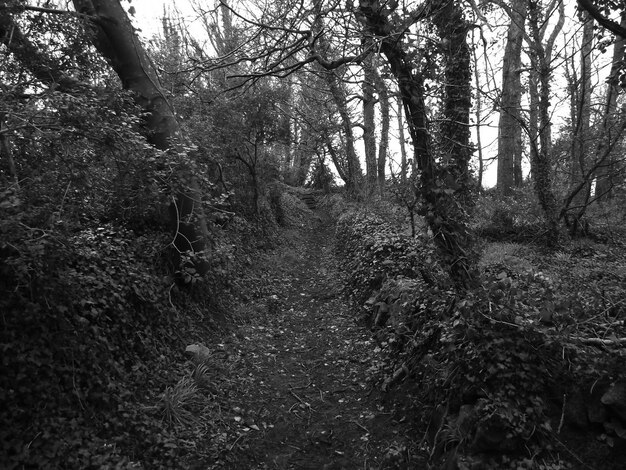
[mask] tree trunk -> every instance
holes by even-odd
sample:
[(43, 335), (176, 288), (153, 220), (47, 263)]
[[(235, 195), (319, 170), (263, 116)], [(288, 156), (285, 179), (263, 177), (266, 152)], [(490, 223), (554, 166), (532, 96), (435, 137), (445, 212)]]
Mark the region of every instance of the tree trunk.
[(564, 23), (564, 10), (563, 3), (559, 3), (559, 19), (545, 45), (543, 41), (546, 30), (540, 26), (545, 20), (537, 1), (531, 1), (529, 5), (529, 18), (531, 34), (531, 72), (529, 89), (531, 96), (531, 108), (529, 125), (531, 146), (531, 170), (535, 189), (543, 212), (547, 227), (547, 242), (549, 246), (558, 246), (561, 236), (557, 200), (554, 194), (551, 151), (550, 86), (551, 74), (552, 52), (554, 43)]
[(329, 136), (325, 134), (325, 140), (326, 148), (337, 171), (340, 177), (344, 182), (344, 183), (348, 184), (349, 179), (346, 173), (345, 165), (341, 162), (337, 153)]
[(591, 98), (592, 91), (591, 72), (591, 62), (592, 44), (594, 36), (593, 22), (588, 12), (583, 12), (583, 31), (580, 62), (581, 67), (580, 80), (574, 83), (576, 89), (572, 91), (574, 99), (572, 105), (572, 122), (573, 130), (570, 160), (570, 173), (569, 190), (572, 195), (568, 200), (569, 204), (564, 209), (565, 220), (570, 229), (571, 234), (575, 235), (579, 228), (579, 222), (584, 213), (591, 194), (591, 180), (588, 170), (592, 162), (592, 156), (588, 144), (590, 140)]
[(444, 117), (441, 127), (442, 141), (443, 167), (447, 172), (446, 178), (451, 178), (448, 186), (455, 188), (457, 197), (464, 198), (464, 206), (468, 206), (471, 200), (472, 181), (469, 164), (474, 149), (470, 143), (471, 132), (469, 122), (472, 92), (471, 87), (472, 76), (471, 71), (471, 56), (469, 47), (467, 43), (467, 35), (469, 28), (463, 16), (463, 11), (455, 1), (449, 0), (441, 0), (434, 3), (437, 12), (433, 17), (433, 22), (437, 28), (443, 44), (447, 45), (444, 55)]
[(10, 184), (8, 181), (4, 184), (9, 184), (13, 185), (15, 189), (19, 189), (19, 179), (8, 134), (10, 130), (6, 127), (6, 114), (1, 112), (0, 113), (0, 162), (2, 162), (10, 178)]
[[(596, 152), (596, 158), (602, 158), (605, 154), (605, 148), (610, 146), (610, 143), (620, 136), (616, 131), (617, 127), (617, 99), (622, 89), (620, 85), (620, 75), (626, 50), (626, 38), (618, 36), (614, 45), (611, 68), (607, 82), (607, 87), (602, 120), (601, 135), (598, 140), (598, 144)], [(609, 152), (604, 159), (598, 169), (597, 174), (595, 194), (599, 201), (606, 201), (612, 198), (612, 191), (614, 183), (613, 176), (616, 158), (613, 152)], [(626, 30), (626, 10), (622, 12), (620, 26)]]
[[(159, 85), (159, 79), (122, 6), (118, 0), (73, 0), (76, 10), (89, 16), (93, 30), (93, 40), (97, 49), (108, 61), (121, 80), (123, 87), (133, 91), (137, 104), (147, 111), (146, 124), (149, 131), (147, 137), (148, 141), (157, 148), (166, 151), (170, 149), (180, 137), (180, 127), (173, 110)], [(188, 183), (191, 188), (191, 194), (181, 192), (177, 196), (172, 213), (172, 225), (175, 231), (175, 238), (173, 244), (179, 254), (186, 252), (198, 253), (205, 250), (208, 237), (208, 230), (200, 205), (201, 197), (195, 177), (191, 176)], [(205, 270), (205, 263), (201, 263), (200, 269)]]
[(390, 120), (390, 106), (388, 88), (377, 67), (374, 67), (374, 77), (376, 90), (379, 98), (381, 117), (381, 126), (380, 139), (378, 153), (378, 185), (381, 196), (383, 194), (385, 185), (385, 168), (387, 159), (389, 142)]
[[(478, 69), (478, 59), (476, 51), (476, 48), (472, 48), (472, 52), (474, 67), (474, 76), (476, 91), (477, 89), (475, 105), (476, 111), (476, 133), (478, 162), (478, 171), (476, 187), (478, 191), (482, 191), (482, 187), (484, 172), (484, 160), (482, 146), (481, 128), (482, 118), (482, 101), (480, 75)], [(472, 31), (472, 42), (474, 42), (474, 36)]]
[(300, 155), (299, 160), (299, 166), (295, 169), (297, 177), (296, 182), (297, 186), (304, 186), (306, 181), (316, 149), (316, 139), (312, 132), (313, 129), (309, 128), (305, 132), (304, 128), (305, 136), (299, 150)]
[(354, 194), (357, 189), (362, 178), (362, 172), (361, 167), (354, 144), (355, 140), (354, 136), (352, 120), (348, 109), (346, 93), (344, 85), (340, 78), (337, 76), (336, 71), (322, 71), (325, 75), (334, 102), (337, 107), (341, 120), (341, 125), (344, 133), (346, 161), (345, 173), (347, 178), (346, 187), (349, 193)]
[(442, 38), (449, 42), (445, 57), (446, 93), (444, 104), (446, 115), (445, 133), (446, 161), (440, 165), (436, 165), (431, 150), (431, 137), (424, 99), (424, 81), (416, 66), (409, 57), (399, 34), (395, 34), (385, 9), (380, 8), (377, 0), (361, 0), (358, 15), (365, 28), (364, 34), (380, 37), (380, 49), (386, 58), (398, 83), (414, 146), (415, 159), (421, 172), (420, 191), (424, 201), (424, 211), (426, 219), (434, 235), (434, 240), (443, 261), (458, 289), (470, 289), (477, 285), (476, 255), (464, 205), (467, 201), (468, 163), (471, 152), (469, 141), (470, 70), (469, 51), (466, 41), (467, 27), (457, 6), (453, 1), (436, 2), (430, 11), (440, 11), (440, 15), (435, 15), (434, 23), (446, 27), (441, 29)]
[[(370, 193), (374, 191), (378, 182), (377, 173), (376, 139), (375, 130), (375, 108), (374, 85), (374, 73), (373, 54), (371, 53), (363, 60), (363, 80), (362, 84), (363, 106), (363, 132), (364, 150), (366, 166), (367, 191)], [(366, 49), (371, 43), (371, 39), (364, 42)]]
[(397, 120), (399, 141), (401, 157), (401, 172), (400, 179), (403, 186), (407, 183), (408, 165), (406, 149), (405, 145), (404, 122), (402, 117), (403, 103), (401, 95), (398, 95), (397, 98), (398, 107), (397, 112)]
[[(321, 64), (317, 63), (317, 67), (326, 82), (341, 119), (341, 125), (344, 133), (345, 160), (346, 163), (344, 169), (346, 188), (349, 194), (355, 195), (360, 182), (363, 177), (360, 162), (355, 149), (354, 142), (353, 123), (349, 113), (346, 88), (338, 73), (337, 69), (329, 70), (325, 69)], [(318, 35), (317, 44), (317, 51), (326, 56), (330, 55), (331, 49), (330, 44), (322, 32), (323, 28), (323, 17), (322, 4), (321, 0), (315, 0), (313, 3), (313, 8), (315, 15), (312, 28)]]
[(521, 53), (527, 13), (527, 0), (512, 0), (509, 11), (511, 21), (508, 30), (507, 38), (503, 60), (502, 77), (502, 92), (500, 102), (500, 115), (498, 129), (498, 153), (497, 188), (504, 195), (510, 195), (514, 186), (521, 185), (520, 177), (516, 178), (516, 166), (520, 166), (519, 173), (521, 173), (522, 140), (521, 115)]

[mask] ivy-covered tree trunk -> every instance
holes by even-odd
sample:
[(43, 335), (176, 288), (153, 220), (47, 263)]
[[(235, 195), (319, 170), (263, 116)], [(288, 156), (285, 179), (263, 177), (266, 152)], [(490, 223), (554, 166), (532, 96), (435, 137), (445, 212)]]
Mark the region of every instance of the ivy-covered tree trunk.
[[(15, 189), (19, 189), (19, 178), (10, 142), (8, 137), (9, 131), (5, 124), (5, 113), (0, 112), (0, 169), (6, 172), (10, 178), (10, 184), (12, 184)], [(2, 181), (4, 174), (0, 172), (0, 184), (9, 185), (9, 181)]]
[(468, 162), (472, 152), (469, 142), (469, 111), (471, 92), (470, 86), (469, 49), (466, 42), (467, 26), (455, 1), (439, 1), (430, 3), (428, 16), (436, 16), (432, 19), (438, 26), (443, 39), (448, 41), (445, 59), (446, 90), (444, 100), (445, 116), (444, 135), (445, 157), (441, 164), (436, 163), (432, 152), (430, 129), (424, 99), (424, 79), (404, 48), (400, 33), (394, 31), (389, 18), (390, 11), (384, 8), (375, 0), (361, 0), (357, 15), (365, 27), (364, 34), (376, 37), (394, 75), (397, 79), (414, 148), (415, 157), (420, 174), (420, 192), (423, 199), (423, 212), (434, 235), (434, 239), (441, 257), (457, 287), (467, 289), (475, 287), (479, 281), (476, 266), (477, 257), (468, 224), (466, 205), (469, 200), (469, 179)]
[(512, 0), (509, 8), (510, 22), (503, 59), (502, 74), (502, 90), (500, 102), (500, 114), (498, 128), (498, 149), (497, 188), (503, 195), (510, 195), (513, 187), (521, 185), (522, 128), (521, 124), (521, 55), (524, 32), (528, 8), (528, 0)]
[[(406, 149), (405, 144), (404, 122), (403, 117), (403, 107), (404, 107), (402, 98), (399, 94), (397, 97), (397, 114), (398, 136), (400, 148), (401, 158), (401, 169), (400, 180), (403, 186), (407, 183), (408, 170), (408, 162)], [(415, 161), (413, 161), (413, 166), (415, 165)], [(416, 168), (412, 168), (413, 170)]]
[(442, 161), (441, 169), (446, 173), (445, 178), (450, 182), (449, 187), (455, 189), (455, 195), (468, 206), (471, 201), (470, 192), (472, 188), (472, 183), (469, 164), (474, 149), (470, 143), (470, 128), (469, 119), (471, 108), (471, 55), (467, 40), (469, 25), (465, 22), (462, 9), (452, 0), (434, 1), (432, 7), (435, 11), (432, 20), (438, 31), (442, 44), (446, 45), (444, 52), (444, 81), (443, 118), (441, 125), (442, 148), (440, 150)]
[(547, 241), (549, 246), (555, 246), (559, 244), (561, 232), (559, 222), (559, 215), (557, 199), (554, 193), (551, 151), (552, 141), (551, 132), (550, 97), (550, 84), (552, 76), (551, 66), (554, 43), (564, 24), (564, 8), (561, 2), (558, 11), (558, 20), (548, 40), (544, 43), (545, 29), (542, 25), (545, 20), (541, 5), (536, 1), (530, 1), (529, 6), (529, 16), (531, 43), (531, 69), (530, 84), (531, 106), (529, 131), (531, 146), (531, 169), (535, 190), (544, 215), (547, 227)]
[[(136, 102), (147, 112), (146, 124), (149, 131), (147, 137), (149, 142), (159, 149), (166, 151), (171, 150), (176, 140), (180, 139), (180, 128), (171, 105), (160, 87), (158, 77), (127, 16), (119, 0), (72, 0), (78, 12), (88, 15), (93, 29), (93, 42), (97, 49), (108, 61), (121, 80), (123, 87), (134, 92)], [(194, 176), (190, 175), (188, 185), (191, 189), (187, 192), (181, 192), (177, 195), (175, 207), (171, 208), (172, 225), (175, 231), (174, 245), (179, 253), (205, 251), (208, 235), (208, 230), (200, 203), (201, 199)]]

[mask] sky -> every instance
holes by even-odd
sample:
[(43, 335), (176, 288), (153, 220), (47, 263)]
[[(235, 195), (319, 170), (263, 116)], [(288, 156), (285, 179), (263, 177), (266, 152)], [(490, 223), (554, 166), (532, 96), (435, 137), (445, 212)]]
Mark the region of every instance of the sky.
[[(131, 0), (130, 6), (134, 7), (135, 11), (133, 19), (134, 25), (141, 29), (141, 36), (146, 39), (159, 32), (160, 22), (164, 9), (177, 9), (182, 15), (192, 32), (195, 24), (201, 32), (201, 26), (195, 17), (190, 0)], [(497, 128), (499, 113), (493, 110), (493, 102), (484, 101), (484, 111), (485, 117), (480, 130), (484, 157), (489, 159), (497, 154)], [(555, 97), (556, 110), (553, 121), (555, 132), (563, 122), (563, 115), (567, 114), (567, 103), (561, 99), (565, 85), (562, 71), (556, 71), (553, 78), (553, 90)], [(484, 85), (486, 79), (483, 70), (492, 67), (495, 72), (490, 88), (500, 82), (499, 62), (502, 52), (504, 40), (500, 36), (500, 40), (489, 44), (487, 51), (490, 62), (481, 66), (482, 80)], [(483, 185), (488, 188), (496, 185), (497, 164), (493, 162), (487, 166), (483, 179)], [(566, 34), (579, 23), (573, 18), (573, 1), (568, 1), (567, 6), (567, 24), (560, 40), (563, 46)], [(508, 18), (503, 18), (500, 25), (494, 24), (494, 28), (482, 28), (483, 33), (489, 42), (489, 36), (506, 30)], [(397, 143), (390, 148), (392, 159), (399, 160), (399, 147)], [(476, 127), (472, 127), (472, 141), (476, 144)], [(392, 116), (392, 132), (396, 125), (396, 118)], [(205, 0), (204, 4), (210, 4), (211, 0)], [(528, 172), (528, 164), (525, 164), (526, 172)], [(485, 51), (478, 51), (480, 54)]]
[[(140, 35), (147, 40), (160, 31), (160, 22), (164, 9), (178, 9), (191, 29), (196, 24), (201, 28), (197, 21), (189, 0), (131, 0), (130, 6), (134, 7), (135, 13), (131, 18), (135, 26), (141, 30)], [(497, 112), (487, 120), (481, 130), (481, 138), (486, 156), (492, 156), (495, 150), (494, 143), (497, 138)], [(486, 187), (494, 186), (496, 182), (496, 163), (488, 166), (483, 177), (483, 182)], [(390, 142), (390, 160), (400, 162), (400, 154), (399, 145), (392, 135)], [(397, 120), (392, 110), (391, 123), (391, 133), (397, 135)], [(476, 142), (476, 135), (475, 128), (473, 128), (473, 141)], [(363, 160), (363, 167), (366, 165)]]

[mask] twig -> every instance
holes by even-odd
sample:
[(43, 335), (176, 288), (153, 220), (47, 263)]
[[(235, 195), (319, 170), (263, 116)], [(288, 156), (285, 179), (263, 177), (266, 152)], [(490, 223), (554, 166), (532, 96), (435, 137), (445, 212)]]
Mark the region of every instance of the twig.
[(303, 389), (305, 389), (311, 386), (312, 384), (312, 382), (310, 382), (306, 385), (300, 386), (293, 386), (290, 384), (289, 386), (290, 390)]
[(231, 452), (233, 450), (238, 441), (242, 438), (243, 434), (240, 434), (231, 446), (230, 445), (229, 452)]
[(175, 312), (177, 312), (177, 310), (172, 301), (171, 293), (173, 288), (175, 285), (175, 283), (172, 283), (168, 290), (168, 300), (170, 305)]
[(314, 411), (310, 404), (301, 399), (292, 389), (288, 390), (290, 391), (291, 395), (295, 397), (301, 404)]
[(593, 470), (593, 468), (588, 465), (562, 442), (555, 436), (553, 436), (556, 441), (568, 452), (581, 464), (585, 466), (584, 467), (588, 469)]
[(398, 382), (405, 377), (409, 376), (409, 369), (406, 363), (403, 362), (400, 368), (395, 371), (392, 376), (387, 378), (384, 382), (381, 388), (383, 392), (387, 392), (392, 385)]
[(564, 423), (565, 412), (567, 400), (567, 394), (563, 394), (563, 401), (562, 412), (559, 424), (557, 431), (557, 434), (560, 434)]
[(356, 421), (354, 420), (350, 421), (353, 423), (363, 430), (367, 433), (369, 434), (369, 430), (365, 427)]
[(579, 341), (584, 344), (602, 346), (626, 346), (626, 338), (605, 339), (597, 338), (570, 337), (571, 340)]

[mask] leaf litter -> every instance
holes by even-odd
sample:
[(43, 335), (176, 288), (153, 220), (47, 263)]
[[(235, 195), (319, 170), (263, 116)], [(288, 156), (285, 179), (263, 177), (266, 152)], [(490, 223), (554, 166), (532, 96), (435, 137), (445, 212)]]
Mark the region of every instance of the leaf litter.
[(287, 243), (297, 247), (286, 256), (283, 247), (269, 253), (257, 269), (257, 279), (264, 279), (266, 284), (246, 308), (246, 312), (253, 312), (220, 346), (229, 351), (225, 358), (231, 362), (220, 369), (229, 376), (221, 376), (220, 396), (215, 397), (224, 416), (213, 423), (213, 434), (221, 438), (210, 459), (188, 456), (190, 468), (219, 469), (366, 469), (399, 468), (388, 462), (391, 454), (404, 453), (411, 444), (411, 432), (408, 421), (398, 415), (394, 401), (374, 388), (376, 345), (365, 327), (356, 324), (347, 302), (341, 294), (341, 277), (332, 248), (334, 227), (320, 221), (316, 229), (293, 232)]

